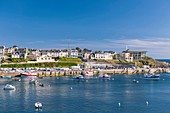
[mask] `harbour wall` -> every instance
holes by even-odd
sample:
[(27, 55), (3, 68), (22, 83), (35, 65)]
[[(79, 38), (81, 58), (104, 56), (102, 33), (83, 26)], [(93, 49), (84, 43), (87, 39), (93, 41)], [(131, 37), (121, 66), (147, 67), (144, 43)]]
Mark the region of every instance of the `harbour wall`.
[[(94, 74), (94, 75), (105, 74), (137, 74), (152, 73), (156, 72), (157, 73), (162, 73), (169, 72), (170, 70), (170, 68), (154, 68), (146, 69), (140, 68), (134, 69), (130, 68), (127, 68), (123, 69), (112, 69), (104, 70), (106, 69), (100, 70), (93, 70)], [(61, 71), (56, 70), (54, 71), (37, 71), (37, 75), (40, 76), (45, 76), (43, 77), (48, 76), (70, 76), (83, 74), (87, 71), (83, 70), (59, 70)], [(18, 76), (22, 73), (18, 72), (2, 71), (0, 71), (0, 75), (6, 76), (10, 76), (9, 75), (14, 77), (17, 76)]]

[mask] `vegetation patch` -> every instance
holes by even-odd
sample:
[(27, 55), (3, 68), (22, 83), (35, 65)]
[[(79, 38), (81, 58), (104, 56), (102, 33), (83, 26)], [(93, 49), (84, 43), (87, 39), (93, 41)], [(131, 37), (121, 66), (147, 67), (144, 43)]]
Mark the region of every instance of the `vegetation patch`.
[(66, 58), (62, 57), (64, 58), (58, 57), (54, 57), (53, 59), (57, 60), (55, 61), (67, 62), (71, 62), (82, 63), (82, 60), (79, 58)]
[(17, 64), (2, 64), (0, 67), (5, 68), (22, 68), (33, 67), (48, 68), (63, 67), (77, 66), (77, 63), (73, 62), (46, 62), (44, 63), (31, 63)]

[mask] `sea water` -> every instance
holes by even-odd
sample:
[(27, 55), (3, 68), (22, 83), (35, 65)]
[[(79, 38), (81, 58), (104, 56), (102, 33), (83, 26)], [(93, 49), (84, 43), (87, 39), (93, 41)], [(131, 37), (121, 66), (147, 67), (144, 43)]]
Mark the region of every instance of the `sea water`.
[[(30, 84), (28, 80), (14, 81), (10, 79), (0, 79), (0, 112), (3, 113), (40, 113), (38, 112), (45, 113), (170, 113), (170, 74), (161, 74), (160, 80), (145, 80), (142, 75), (112, 75), (112, 78), (110, 80), (106, 79), (105, 80), (97, 78), (94, 78), (82, 80), (75, 80), (70, 77), (47, 77), (42, 79), (38, 79), (38, 81), (44, 84), (44, 87), (39, 86), (34, 84)], [(3, 87), (7, 84), (11, 84), (16, 86), (16, 90), (3, 90)], [(35, 102), (41, 102), (43, 105), (42, 109), (37, 110), (34, 106)], [(139, 81), (139, 83), (133, 82), (134, 79)]]
[(170, 59), (155, 59), (161, 62), (165, 62), (170, 63)]

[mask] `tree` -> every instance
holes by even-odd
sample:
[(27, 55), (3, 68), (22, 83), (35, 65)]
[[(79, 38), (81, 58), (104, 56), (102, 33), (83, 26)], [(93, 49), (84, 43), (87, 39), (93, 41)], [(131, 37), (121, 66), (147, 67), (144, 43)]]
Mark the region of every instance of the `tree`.
[(76, 46), (76, 50), (79, 52), (83, 51), (80, 49), (82, 48), (77, 47)]
[(13, 45), (13, 48), (17, 48), (18, 46), (17, 45)]
[(86, 48), (84, 48), (83, 51), (85, 52), (90, 51)]

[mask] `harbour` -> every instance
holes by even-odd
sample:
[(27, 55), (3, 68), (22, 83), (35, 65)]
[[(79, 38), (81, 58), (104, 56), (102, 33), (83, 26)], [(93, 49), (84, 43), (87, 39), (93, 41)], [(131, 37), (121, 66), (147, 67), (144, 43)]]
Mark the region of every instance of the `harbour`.
[[(40, 85), (30, 84), (28, 80), (21, 79), (21, 81), (13, 81), (10, 79), (0, 79), (0, 89), (1, 97), (0, 106), (1, 112), (9, 113), (14, 112), (20, 113), (25, 112), (31, 113), (36, 112), (40, 112), (44, 113), (48, 112), (53, 113), (75, 113), (79, 112), (84, 113), (90, 112), (91, 113), (105, 113), (103, 112), (111, 113), (115, 112), (120, 113), (126, 113), (124, 112), (133, 113), (137, 113), (135, 112), (141, 113), (145, 112), (146, 113), (153, 113), (157, 112), (158, 113), (167, 112), (170, 110), (168, 106), (169, 100), (168, 100), (170, 93), (170, 88), (168, 87), (170, 80), (170, 74), (166, 73), (162, 73), (159, 80), (145, 80), (143, 74), (135, 74), (131, 75), (125, 74), (119, 74), (111, 75), (111, 79), (99, 79), (98, 77), (94, 77), (89, 79), (75, 80), (71, 76), (51, 77), (46, 77), (42, 79), (38, 79), (36, 80), (44, 84), (44, 87), (38, 86)], [(3, 90), (4, 84), (11, 84), (15, 86), (17, 90)], [(41, 111), (35, 109), (34, 104), (36, 102), (41, 102), (43, 105)], [(134, 79), (140, 82), (138, 83), (133, 82)]]
[(170, 6), (170, 0), (104, 0), (14, 0), (0, 0), (0, 96), (0, 113), (170, 113), (170, 107), (170, 45), (170, 21), (170, 16), (169, 12)]

